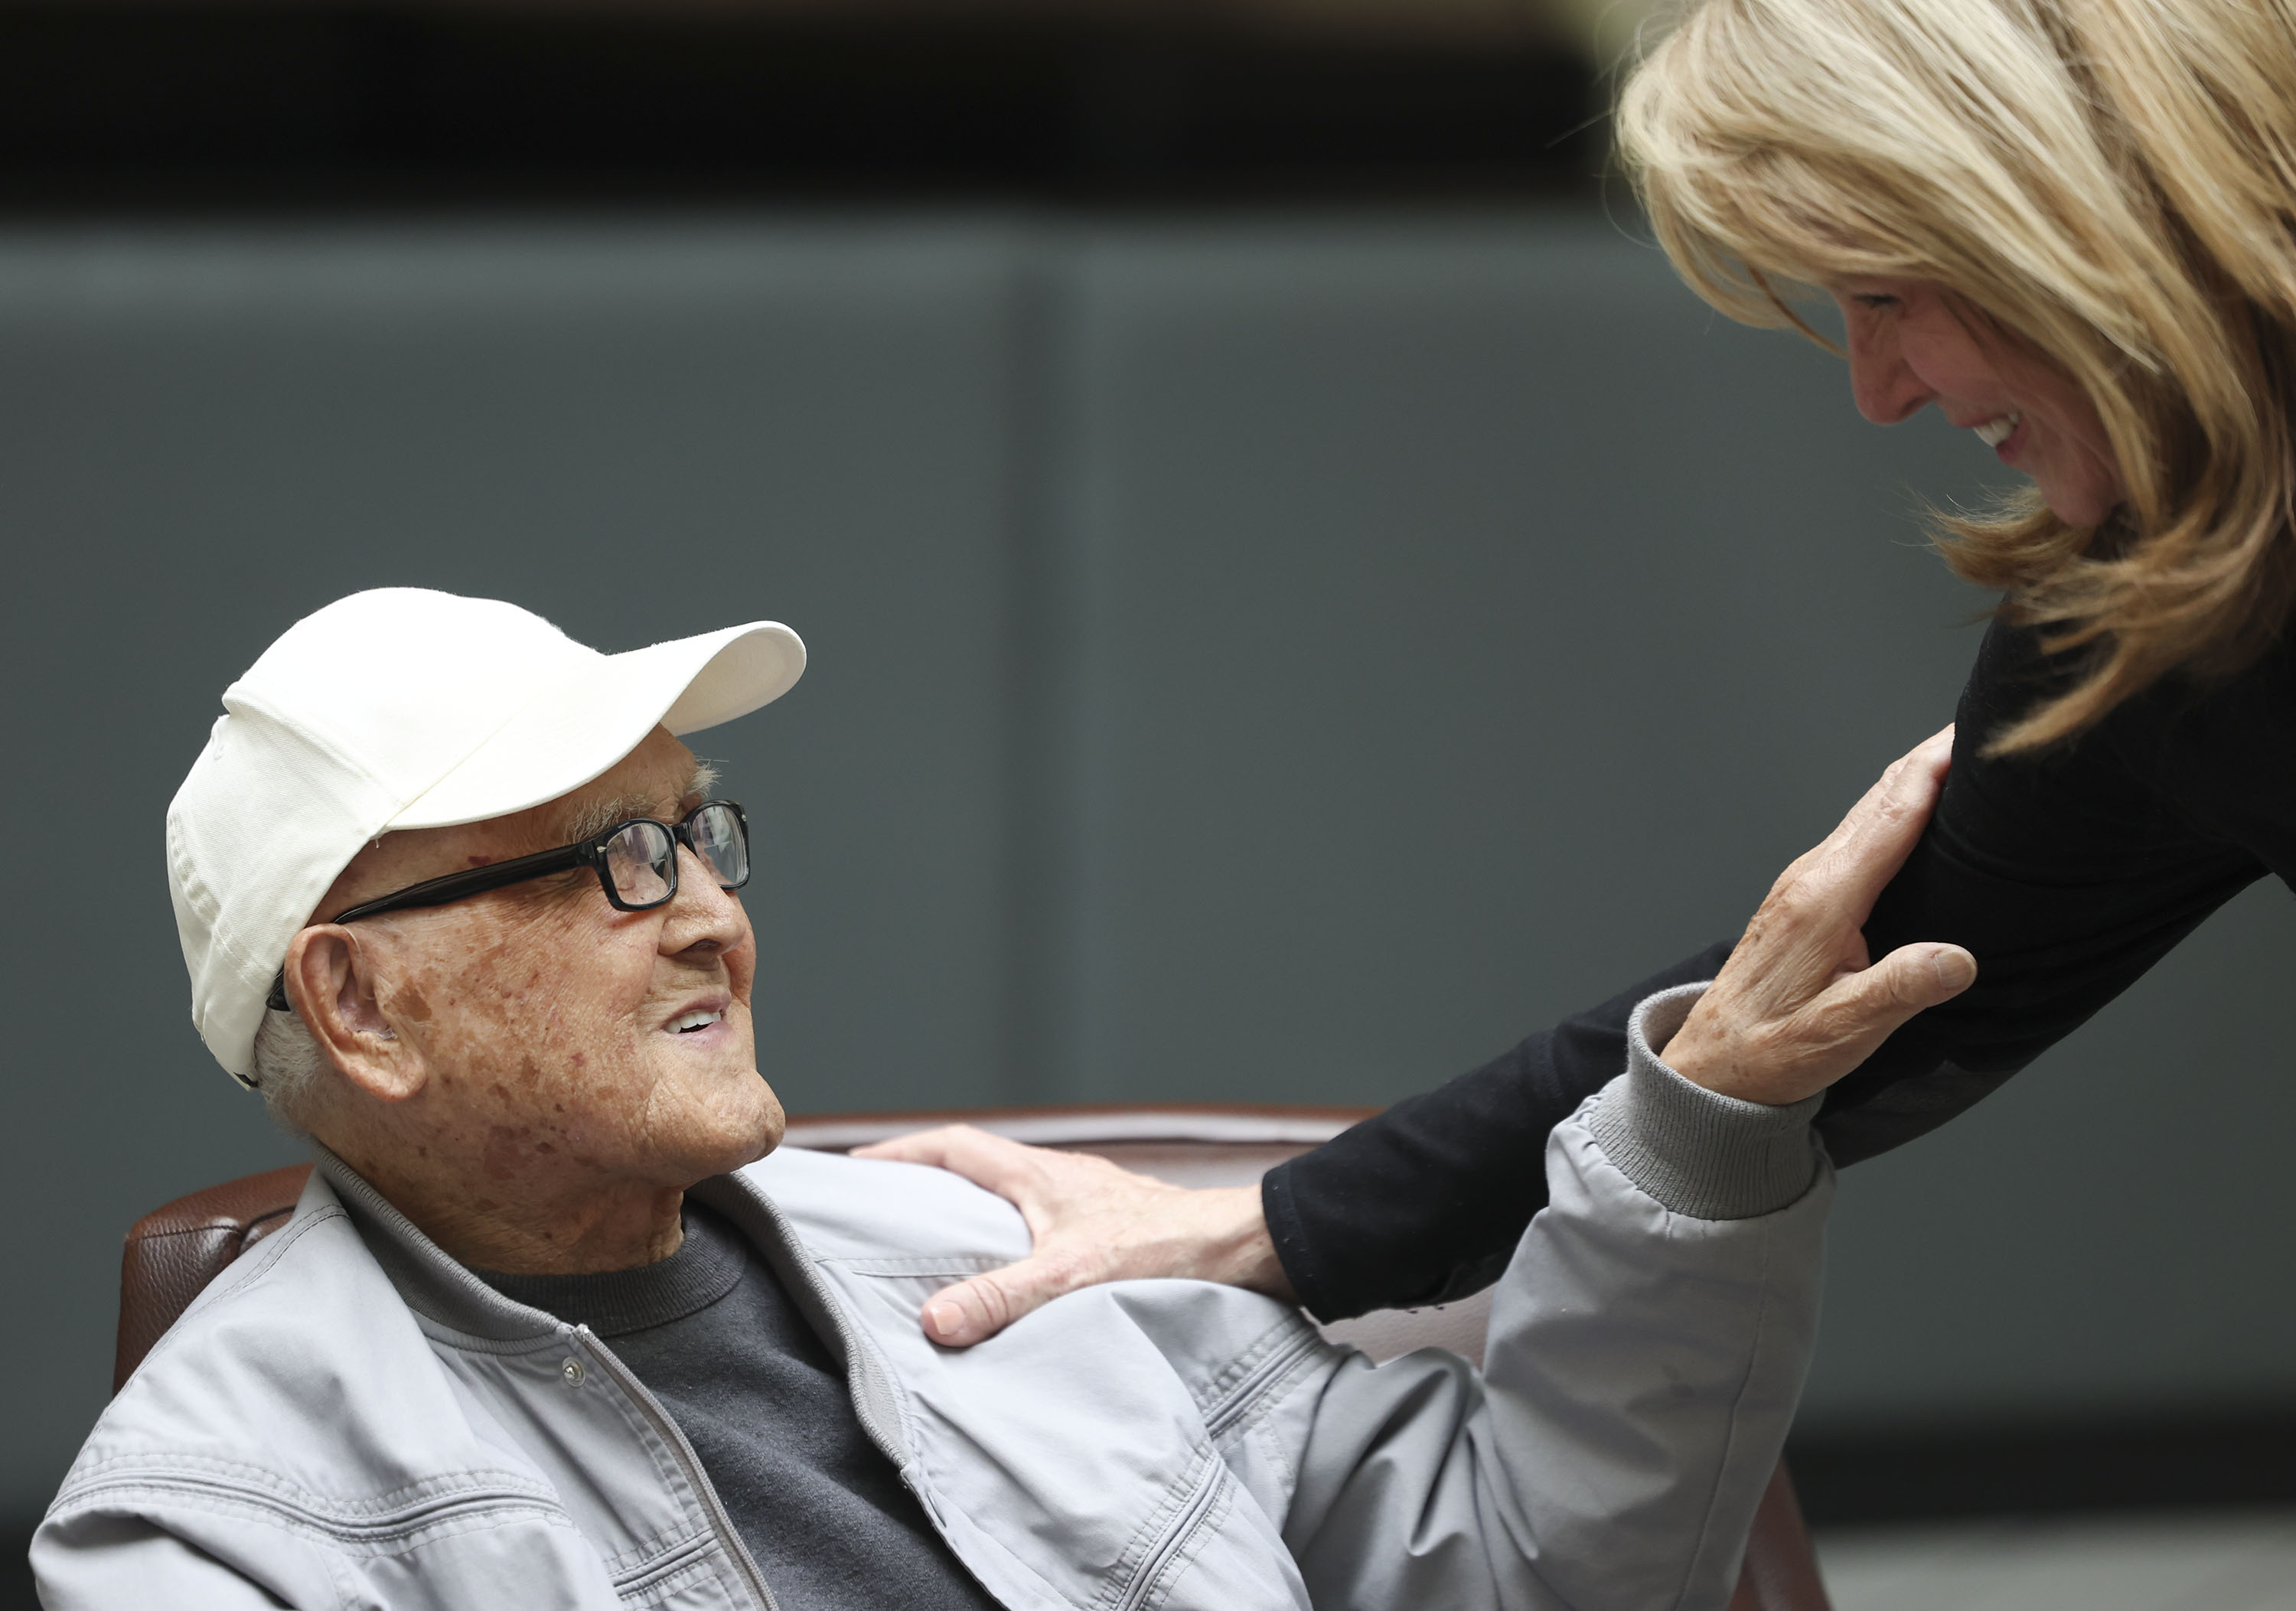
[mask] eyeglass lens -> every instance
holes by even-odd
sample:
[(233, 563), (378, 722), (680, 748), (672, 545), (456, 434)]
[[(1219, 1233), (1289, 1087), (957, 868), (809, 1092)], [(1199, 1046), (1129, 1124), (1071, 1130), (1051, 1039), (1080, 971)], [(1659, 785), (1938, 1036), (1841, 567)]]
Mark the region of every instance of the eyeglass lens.
[(750, 873), (748, 842), (737, 810), (730, 805), (714, 804), (705, 807), (693, 818), (690, 833), (695, 849), (713, 869), (721, 885), (736, 888), (746, 883)]
[(654, 821), (636, 821), (625, 825), (609, 842), (605, 849), (605, 866), (618, 895), (635, 907), (647, 907), (667, 900), (673, 888), (676, 842), (669, 832)]
[[(644, 820), (626, 824), (608, 842), (603, 857), (617, 894), (635, 907), (648, 907), (667, 900), (674, 890), (676, 842), (670, 833), (657, 822)], [(731, 806), (714, 804), (703, 808), (691, 820), (689, 830), (695, 850), (709, 866), (722, 887), (734, 888), (745, 884), (749, 872), (748, 847), (738, 814)]]

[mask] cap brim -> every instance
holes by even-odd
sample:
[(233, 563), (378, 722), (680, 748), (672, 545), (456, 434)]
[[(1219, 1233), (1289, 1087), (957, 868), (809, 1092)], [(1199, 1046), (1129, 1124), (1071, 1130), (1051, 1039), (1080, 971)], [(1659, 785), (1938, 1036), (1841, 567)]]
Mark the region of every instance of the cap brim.
[(548, 686), (438, 783), (398, 810), (384, 826), (391, 830), (451, 826), (507, 815), (563, 795), (601, 776), (633, 751), (657, 725), (680, 735), (704, 729), (758, 709), (790, 689), (805, 668), (805, 649), (796, 633), (777, 622), (758, 622), (590, 660)]

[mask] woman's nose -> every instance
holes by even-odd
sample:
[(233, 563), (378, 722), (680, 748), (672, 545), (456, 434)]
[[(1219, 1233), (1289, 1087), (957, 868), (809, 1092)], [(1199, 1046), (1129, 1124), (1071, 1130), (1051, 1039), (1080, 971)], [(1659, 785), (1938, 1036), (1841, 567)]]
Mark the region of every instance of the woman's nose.
[(1899, 343), (1890, 333), (1851, 331), (1849, 343), (1850, 380), (1856, 406), (1865, 419), (1878, 424), (1892, 424), (1906, 419), (1934, 399), (1935, 394), (1905, 360)]

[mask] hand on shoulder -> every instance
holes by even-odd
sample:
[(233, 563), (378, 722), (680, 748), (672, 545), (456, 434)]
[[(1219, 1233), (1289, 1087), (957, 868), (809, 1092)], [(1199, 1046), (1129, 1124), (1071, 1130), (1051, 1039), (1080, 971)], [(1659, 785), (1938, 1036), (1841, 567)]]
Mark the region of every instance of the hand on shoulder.
[(1215, 1280), (1289, 1299), (1292, 1295), (1266, 1227), (1258, 1186), (1190, 1190), (1132, 1172), (1097, 1156), (1024, 1145), (962, 1123), (922, 1131), (856, 1149), (854, 1156), (926, 1164), (947, 1169), (1011, 1202), (1022, 1212), (1035, 1242), (1026, 1260), (947, 1287), (926, 1302), (920, 1319), (928, 1337), (947, 1346), (966, 1346), (984, 1340), (1055, 1296), (1103, 1282), (1128, 1278), (1177, 1278)]

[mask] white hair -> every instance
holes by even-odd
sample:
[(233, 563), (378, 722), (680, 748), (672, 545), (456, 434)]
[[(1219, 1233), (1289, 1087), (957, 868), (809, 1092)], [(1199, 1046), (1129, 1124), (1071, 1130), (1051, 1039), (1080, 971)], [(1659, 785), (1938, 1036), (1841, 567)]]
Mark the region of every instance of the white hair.
[(308, 1112), (315, 1086), (332, 1071), (329, 1061), (312, 1032), (294, 1012), (274, 1010), (266, 1011), (254, 1042), (252, 1075), (271, 1119), (291, 1135), (308, 1135)]

